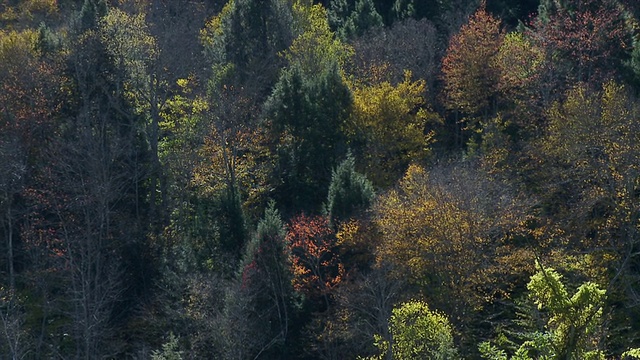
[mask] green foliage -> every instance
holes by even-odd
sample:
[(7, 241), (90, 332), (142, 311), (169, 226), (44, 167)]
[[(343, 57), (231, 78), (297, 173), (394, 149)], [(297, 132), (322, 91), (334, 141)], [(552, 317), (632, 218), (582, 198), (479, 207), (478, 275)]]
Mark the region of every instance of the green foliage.
[(290, 1), (282, 0), (232, 0), (227, 3), (221, 12), (210, 20), (202, 33), (202, 38), (205, 48), (205, 52), (212, 62), (214, 73), (212, 86), (216, 88), (226, 86), (243, 86), (252, 94), (261, 99), (265, 97), (270, 88), (277, 79), (278, 69), (282, 66), (282, 62), (278, 54), (289, 46), (293, 38), (292, 28), (293, 24), (292, 6)]
[(368, 30), (383, 26), (383, 22), (382, 18), (376, 9), (373, 0), (357, 0), (354, 11), (347, 20), (345, 27), (341, 32), (344, 37), (348, 38), (356, 36), (360, 36)]
[(240, 292), (245, 298), (246, 303), (243, 309), (248, 320), (248, 325), (257, 330), (259, 336), (253, 340), (258, 343), (257, 349), (266, 357), (272, 358), (282, 356), (288, 352), (286, 343), (290, 336), (289, 332), (294, 314), (293, 304), (294, 296), (290, 266), (290, 254), (285, 240), (286, 234), (285, 225), (272, 200), (265, 211), (264, 216), (259, 222), (255, 233), (248, 245), (240, 268), (241, 286)]
[(166, 342), (162, 346), (162, 350), (156, 350), (152, 351), (151, 358), (153, 360), (183, 360), (182, 351), (179, 351), (178, 337), (177, 337), (171, 332)]
[(275, 279), (285, 280), (288, 276), (285, 269), (288, 269), (288, 262), (287, 249), (285, 240), (286, 234), (286, 229), (279, 212), (275, 206), (275, 202), (271, 201), (265, 211), (264, 216), (258, 223), (255, 233), (247, 245), (241, 268), (243, 279), (246, 286), (252, 285), (248, 282), (256, 281), (260, 282), (265, 280), (265, 273), (268, 278), (273, 270), (275, 273), (274, 279), (267, 279), (273, 284)]
[(402, 304), (392, 310), (392, 315), (389, 321), (389, 331), (391, 339), (387, 340), (378, 335), (376, 337), (376, 345), (380, 351), (380, 355), (369, 358), (370, 360), (391, 358), (401, 360), (425, 359), (438, 360), (451, 360), (459, 358), (458, 353), (453, 341), (452, 328), (446, 316), (429, 308), (425, 301), (413, 300)]
[(403, 19), (412, 17), (416, 16), (416, 12), (414, 0), (395, 0), (393, 5), (392, 10), (394, 14), (397, 19)]
[(323, 69), (330, 67), (336, 62), (341, 69), (353, 52), (352, 48), (338, 39), (330, 29), (326, 9), (320, 4), (310, 5), (306, 5), (296, 2), (293, 6), (297, 27), (300, 33), (288, 49), (284, 51), (284, 55), (291, 66), (299, 66), (306, 76), (312, 76)]
[(94, 28), (98, 25), (100, 19), (106, 15), (108, 10), (107, 3), (103, 0), (85, 0), (77, 16), (77, 23), (78, 31), (82, 32), (83, 31)]
[(331, 0), (329, 4), (327, 15), (328, 17), (328, 21), (333, 30), (337, 31), (345, 26), (346, 21), (350, 14), (353, 8), (353, 0)]
[(345, 0), (333, 0), (330, 5), (329, 16), (330, 22), (336, 30), (340, 37), (345, 40), (360, 36), (369, 30), (383, 26), (383, 21), (382, 17), (377, 11), (373, 0), (357, 0), (353, 2)]
[(296, 66), (283, 72), (271, 96), (265, 105), (267, 117), (272, 122), (273, 138), (278, 139), (277, 148), (279, 155), (279, 172), (274, 175), (282, 180), (277, 200), (281, 204), (287, 206), (295, 204), (294, 208), (317, 211), (324, 200), (322, 194), (326, 194), (331, 176), (331, 168), (336, 164), (336, 159), (344, 154), (344, 137), (341, 131), (342, 125), (350, 112), (352, 100), (351, 92), (344, 82), (337, 66), (334, 64), (312, 77), (305, 75), (300, 68)]
[(541, 0), (539, 4), (538, 11), (538, 16), (543, 22), (548, 23), (551, 17), (555, 14), (560, 10), (565, 8), (567, 1), (565, 0)]
[[(588, 282), (581, 285), (573, 296), (570, 296), (562, 281), (562, 276), (552, 268), (543, 268), (532, 276), (527, 286), (530, 298), (537, 306), (539, 310), (545, 310), (547, 317), (546, 331), (529, 334), (529, 339), (522, 344), (511, 358), (513, 360), (546, 359), (552, 360), (575, 359), (604, 359), (604, 354), (598, 347), (600, 331), (602, 324), (602, 309), (605, 299), (605, 290), (600, 289), (598, 285)], [(484, 358), (494, 360), (506, 360), (505, 352), (488, 343), (482, 343), (479, 348)]]
[(527, 287), (534, 302), (541, 309), (546, 308), (549, 312), (549, 329), (553, 337), (553, 343), (554, 352), (559, 359), (592, 359), (604, 357), (599, 350), (593, 348), (594, 344), (592, 340), (601, 325), (602, 309), (605, 298), (605, 290), (601, 290), (596, 284), (589, 282), (582, 284), (573, 296), (569, 297), (559, 274), (552, 269), (543, 269), (532, 277)]
[(225, 189), (217, 200), (218, 202), (218, 208), (216, 216), (219, 226), (219, 231), (220, 241), (222, 248), (239, 259), (241, 251), (245, 244), (247, 237), (246, 223), (240, 195), (234, 186)]
[(333, 171), (326, 207), (326, 213), (332, 221), (343, 221), (347, 219), (359, 210), (367, 209), (372, 203), (375, 195), (372, 183), (362, 174), (356, 172), (355, 167), (355, 158), (349, 153), (344, 161)]
[(488, 342), (483, 342), (479, 344), (479, 350), (481, 354), (484, 359), (495, 360), (508, 360), (507, 355), (504, 350), (499, 349), (495, 346)]

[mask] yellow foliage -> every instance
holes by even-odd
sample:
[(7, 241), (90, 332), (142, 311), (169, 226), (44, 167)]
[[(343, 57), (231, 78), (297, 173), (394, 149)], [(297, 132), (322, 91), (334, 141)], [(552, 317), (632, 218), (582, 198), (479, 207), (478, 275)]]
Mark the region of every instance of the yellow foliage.
[(341, 257), (346, 267), (350, 269), (361, 268), (366, 268), (375, 263), (375, 252), (380, 240), (380, 235), (377, 231), (375, 224), (366, 219), (351, 219), (338, 225), (336, 236), (336, 244), (339, 248)]
[(261, 197), (269, 191), (268, 180), (267, 178), (272, 164), (271, 155), (265, 145), (266, 135), (259, 129), (252, 130), (247, 128), (228, 129), (221, 132), (215, 128), (212, 128), (203, 145), (198, 151), (198, 159), (193, 174), (192, 185), (196, 187), (202, 196), (211, 196), (215, 195), (232, 183), (241, 190), (246, 205), (261, 201)]
[(351, 46), (340, 41), (331, 30), (329, 26), (326, 9), (320, 4), (313, 5), (295, 1), (293, 5), (293, 11), (296, 24), (295, 26), (300, 33), (288, 49), (283, 52), (283, 56), (287, 59), (290, 64), (298, 64), (304, 73), (309, 75), (313, 75), (325, 68), (330, 64), (335, 61), (341, 69), (353, 52), (353, 50)]
[(411, 72), (406, 72), (404, 81), (395, 86), (387, 82), (366, 86), (353, 85), (354, 109), (350, 118), (345, 125), (345, 131), (353, 145), (363, 146), (363, 156), (367, 173), (376, 185), (389, 185), (397, 179), (412, 161), (421, 161), (429, 154), (434, 134), (426, 129), (429, 123), (439, 122), (440, 118), (428, 108), (423, 97), (425, 90), (425, 80), (411, 81)]
[(206, 23), (204, 28), (200, 32), (200, 39), (202, 43), (206, 46), (212, 46), (216, 40), (216, 37), (220, 37), (222, 34), (222, 22), (225, 17), (229, 16), (234, 6), (234, 0), (229, 0), (218, 14), (214, 16), (208, 21)]
[(429, 186), (428, 175), (424, 169), (411, 164), (398, 189), (390, 192), (382, 198), (376, 208), (376, 222), (381, 231), (383, 240), (378, 252), (379, 259), (397, 263), (399, 271), (409, 271), (413, 280), (426, 286), (434, 286), (457, 287), (460, 292), (464, 285), (478, 269), (482, 261), (481, 250), (487, 240), (481, 236), (480, 226), (483, 221), (479, 216), (461, 208), (458, 204), (440, 189)]
[(38, 37), (37, 31), (30, 29), (22, 31), (6, 31), (0, 30), (0, 59), (4, 64), (11, 63), (13, 58), (19, 64), (23, 57), (29, 57), (37, 55), (36, 50), (36, 44)]
[(351, 220), (340, 224), (339, 228), (336, 234), (336, 245), (341, 246), (353, 246), (357, 240), (356, 239), (356, 235), (360, 228), (360, 225), (358, 221), (353, 219)]
[[(478, 308), (498, 297), (507, 298), (516, 285), (521, 285), (535, 269), (531, 266), (537, 250), (539, 256), (548, 257), (548, 244), (564, 238), (556, 229), (527, 216), (518, 200), (510, 198), (506, 192), (499, 198), (486, 198), (486, 194), (475, 192), (473, 187), (465, 187), (466, 182), (486, 175), (474, 170), (457, 169), (452, 177), (432, 179), (433, 175), (420, 166), (410, 165), (405, 175), (396, 188), (381, 196), (374, 209), (374, 221), (381, 235), (376, 253), (378, 263), (392, 263), (393, 277), (407, 279), (433, 296), (432, 302), (459, 314), (465, 307)], [(500, 184), (487, 184), (486, 191), (491, 192), (493, 187)]]
[[(18, 1), (16, 6), (9, 6), (9, 4), (3, 4), (0, 14), (0, 22), (13, 23), (17, 27), (32, 26), (36, 25), (39, 19), (52, 16), (58, 13), (58, 7), (57, 0), (21, 0), (23, 1)], [(14, 28), (14, 27), (5, 23), (5, 27)], [(30, 24), (34, 21), (36, 24)]]
[(613, 82), (604, 83), (601, 90), (595, 90), (581, 83), (566, 93), (566, 99), (555, 103), (548, 112), (549, 124), (547, 135), (540, 140), (540, 148), (545, 159), (557, 167), (548, 176), (553, 179), (550, 184), (562, 183), (575, 198), (578, 203), (567, 210), (571, 212), (568, 216), (572, 221), (569, 225), (580, 242), (574, 242), (574, 250), (592, 253), (600, 266), (606, 267), (613, 261), (622, 261), (619, 256), (626, 254), (628, 247), (637, 241), (637, 214), (640, 209), (637, 193), (640, 170), (640, 133), (637, 128), (637, 120), (640, 113), (640, 107), (623, 86)]

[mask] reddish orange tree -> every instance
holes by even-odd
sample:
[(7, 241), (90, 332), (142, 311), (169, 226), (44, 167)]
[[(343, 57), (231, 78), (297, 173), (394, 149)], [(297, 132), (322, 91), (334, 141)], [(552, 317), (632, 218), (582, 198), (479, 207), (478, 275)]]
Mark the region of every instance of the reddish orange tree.
[(344, 268), (335, 250), (335, 236), (327, 218), (319, 216), (308, 216), (301, 214), (293, 219), (290, 223), (286, 239), (291, 252), (291, 263), (293, 275), (292, 283), (295, 289), (313, 298), (322, 296), (328, 307), (328, 294), (342, 279), (345, 272)]
[(448, 108), (469, 115), (474, 115), (488, 111), (492, 96), (496, 90), (498, 75), (496, 70), (489, 65), (501, 46), (504, 36), (500, 20), (488, 13), (482, 5), (469, 19), (468, 23), (462, 26), (459, 33), (451, 38), (442, 66), (443, 78), (445, 85), (445, 101)]
[(600, 81), (608, 79), (613, 75), (623, 59), (631, 40), (630, 35), (623, 11), (617, 2), (612, 0), (580, 0), (571, 2), (551, 13), (546, 18), (542, 16), (534, 21), (533, 26), (537, 37), (547, 49), (552, 58), (554, 63), (560, 66), (561, 75), (580, 81)]

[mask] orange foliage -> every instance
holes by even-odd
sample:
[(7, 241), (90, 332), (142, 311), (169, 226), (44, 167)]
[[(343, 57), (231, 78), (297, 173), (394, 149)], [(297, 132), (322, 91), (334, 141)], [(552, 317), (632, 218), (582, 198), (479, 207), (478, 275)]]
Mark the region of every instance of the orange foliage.
[(471, 16), (468, 23), (462, 26), (460, 32), (451, 38), (446, 54), (443, 60), (442, 70), (445, 84), (445, 93), (447, 106), (451, 109), (461, 111), (468, 114), (475, 114), (484, 110), (490, 105), (490, 98), (495, 93), (497, 80), (497, 73), (489, 64), (498, 51), (505, 35), (500, 28), (500, 20), (494, 17), (482, 7)]
[(327, 218), (318, 216), (307, 216), (303, 214), (294, 218), (290, 224), (286, 239), (292, 255), (292, 266), (293, 278), (292, 282), (295, 289), (309, 295), (325, 295), (342, 280), (345, 270), (343, 265), (334, 250), (335, 237)]

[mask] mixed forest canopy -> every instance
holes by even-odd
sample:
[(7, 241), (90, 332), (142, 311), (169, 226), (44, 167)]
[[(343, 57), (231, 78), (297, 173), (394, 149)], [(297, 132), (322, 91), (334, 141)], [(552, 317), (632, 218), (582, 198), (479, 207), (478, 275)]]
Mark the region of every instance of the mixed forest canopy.
[(123, 0), (1, 0), (0, 11), (0, 359), (581, 359), (640, 359), (640, 2), (633, 0)]

